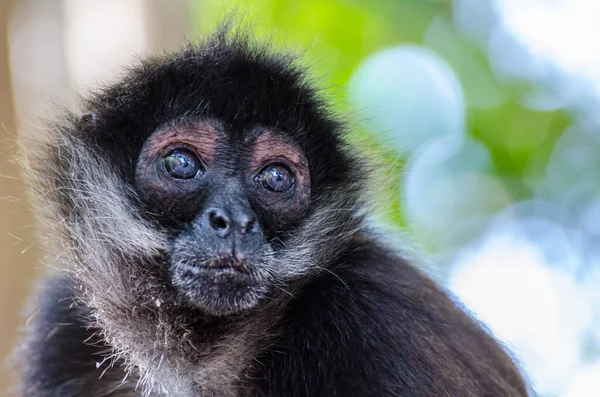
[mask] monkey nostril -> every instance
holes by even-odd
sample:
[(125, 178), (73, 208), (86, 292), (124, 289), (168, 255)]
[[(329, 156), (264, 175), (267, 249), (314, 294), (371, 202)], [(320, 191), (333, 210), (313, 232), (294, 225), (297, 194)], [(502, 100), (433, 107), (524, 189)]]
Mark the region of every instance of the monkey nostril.
[(252, 216), (253, 217), (249, 217), (240, 223), (240, 228), (242, 233), (245, 234), (250, 234), (254, 232), (256, 224), (256, 218)]
[(211, 227), (214, 230), (221, 236), (226, 236), (229, 232), (230, 227), (229, 226), (230, 223), (225, 215), (216, 210), (210, 210), (208, 216), (208, 220)]
[(227, 209), (215, 208), (210, 208), (206, 213), (205, 223), (220, 237), (226, 237), (235, 231), (235, 233), (239, 233), (241, 236), (254, 233), (258, 227), (256, 215), (249, 211), (241, 211), (231, 214)]
[(225, 220), (221, 217), (220, 217), (216, 216), (218, 217), (213, 217), (212, 221), (211, 219), (212, 224), (215, 229), (225, 229), (227, 228), (227, 224)]

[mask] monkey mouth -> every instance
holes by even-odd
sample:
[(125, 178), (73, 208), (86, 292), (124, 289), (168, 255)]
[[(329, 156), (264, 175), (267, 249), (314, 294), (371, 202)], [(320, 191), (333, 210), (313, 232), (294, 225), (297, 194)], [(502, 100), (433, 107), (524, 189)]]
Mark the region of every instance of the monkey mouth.
[(177, 261), (175, 266), (183, 269), (187, 269), (193, 272), (197, 273), (213, 271), (215, 272), (230, 271), (238, 272), (244, 274), (250, 274), (249, 264), (243, 260), (238, 260), (230, 256), (224, 256), (202, 261)]
[(246, 272), (248, 267), (246, 262), (242, 260), (238, 260), (231, 256), (226, 256), (213, 259), (200, 265), (200, 267), (208, 269), (213, 269), (217, 270), (230, 268), (242, 272)]
[(265, 294), (265, 286), (249, 272), (248, 265), (244, 262), (234, 261), (219, 258), (214, 260), (198, 262), (180, 261), (173, 263), (171, 267), (171, 281), (179, 293), (189, 304), (211, 314), (222, 316), (246, 310), (256, 305), (258, 301)]
[(248, 272), (241, 266), (224, 263), (212, 263), (208, 264), (204, 263), (200, 264), (194, 263), (189, 263), (179, 263), (175, 265), (175, 272), (190, 278), (209, 276), (216, 276), (220, 274), (227, 275), (227, 274), (241, 276), (248, 276)]

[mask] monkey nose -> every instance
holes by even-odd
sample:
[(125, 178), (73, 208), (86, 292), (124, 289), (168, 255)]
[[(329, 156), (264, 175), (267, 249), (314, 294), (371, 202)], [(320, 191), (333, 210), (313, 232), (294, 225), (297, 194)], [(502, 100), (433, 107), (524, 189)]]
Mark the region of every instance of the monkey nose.
[(206, 212), (207, 216), (207, 222), (209, 226), (218, 236), (223, 238), (228, 237), (235, 229), (242, 237), (253, 232), (255, 230), (257, 220), (255, 214), (250, 210), (243, 210), (241, 209), (232, 214), (231, 212), (221, 208), (211, 208)]

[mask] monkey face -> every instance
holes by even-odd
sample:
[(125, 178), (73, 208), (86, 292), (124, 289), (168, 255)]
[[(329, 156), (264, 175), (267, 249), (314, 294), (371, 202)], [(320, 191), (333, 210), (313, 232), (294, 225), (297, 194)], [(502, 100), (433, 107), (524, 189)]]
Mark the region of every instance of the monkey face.
[(216, 120), (191, 121), (174, 122), (159, 128), (144, 143), (136, 168), (136, 188), (144, 201), (173, 231), (167, 254), (170, 280), (178, 292), (190, 303), (208, 312), (223, 315), (253, 307), (268, 291), (270, 282), (278, 278), (272, 259), (279, 254), (273, 241), (280, 232), (298, 224), (306, 216), (310, 201), (310, 177), (308, 163), (301, 149), (283, 134), (258, 126), (238, 134), (231, 134)]
[(330, 113), (289, 57), (267, 55), (236, 39), (221, 38), (202, 48), (191, 48), (175, 56), (166, 55), (133, 68), (123, 80), (90, 97), (84, 104), (86, 112), (82, 117), (69, 116), (69, 122), (53, 131), (50, 148), (42, 153), (37, 165), (52, 164), (40, 171), (40, 196), (47, 197), (56, 205), (57, 242), (64, 247), (65, 268), (71, 269), (91, 303), (131, 308), (132, 314), (141, 317), (164, 316), (179, 324), (207, 313), (223, 316), (259, 306), (259, 301), (276, 303), (317, 272), (325, 271), (343, 253), (346, 242), (360, 229), (359, 203), (364, 175), (361, 159), (343, 142), (344, 126)]

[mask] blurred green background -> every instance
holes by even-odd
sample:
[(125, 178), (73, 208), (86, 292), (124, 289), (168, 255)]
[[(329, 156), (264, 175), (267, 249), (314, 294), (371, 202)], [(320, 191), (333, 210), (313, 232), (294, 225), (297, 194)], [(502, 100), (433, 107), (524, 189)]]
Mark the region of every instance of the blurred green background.
[(43, 0), (1, 1), (0, 102), (2, 165), (0, 189), (0, 311), (4, 320), (0, 335), (0, 356), (6, 355), (15, 342), (21, 320), (18, 314), (35, 274), (46, 266), (44, 250), (32, 237), (34, 227), (19, 174), (10, 161), (16, 135), (42, 128), (39, 117), (48, 114), (48, 103), (57, 102), (76, 108), (78, 94), (116, 77), (130, 61), (156, 51), (177, 49), (185, 40), (193, 41), (211, 32), (228, 12), (233, 12), (261, 40), (272, 42), (275, 48), (297, 53), (313, 78), (351, 129), (349, 138), (376, 164), (375, 179), (367, 192), (377, 206), (373, 217), (390, 241), (402, 247), (472, 310), (514, 353), (540, 396), (600, 396), (600, 201), (598, 197), (600, 156), (600, 55), (599, 2), (595, 0), (289, 0), (234, 1), (230, 0), (66, 0), (51, 2)]
[[(224, 1), (194, 1), (193, 14), (198, 21), (197, 30), (200, 36), (210, 32), (218, 23), (225, 10), (235, 10), (242, 20), (252, 25), (258, 37), (301, 54), (310, 71), (340, 111), (352, 121), (352, 139), (360, 143), (367, 152), (381, 158), (386, 173), (377, 184), (389, 195), (381, 197), (378, 203), (385, 214), (385, 219), (401, 226), (413, 226), (418, 235), (419, 244), (429, 251), (436, 252), (450, 243), (459, 244), (472, 237), (472, 232), (459, 239), (447, 237), (453, 233), (454, 219), (448, 219), (448, 224), (410, 224), (410, 214), (406, 214), (401, 202), (403, 169), (409, 157), (405, 145), (413, 139), (427, 141), (453, 134), (452, 127), (435, 131), (413, 130), (396, 139), (386, 123), (368, 122), (379, 115), (373, 109), (386, 102), (402, 101), (405, 96), (417, 104), (405, 103), (404, 111), (421, 113), (417, 115), (400, 115), (388, 123), (406, 129), (403, 117), (434, 118), (439, 116), (425, 108), (418, 108), (428, 100), (441, 100), (439, 104), (431, 104), (431, 108), (449, 112), (456, 101), (460, 102), (461, 114), (455, 117), (465, 118), (461, 133), (473, 142), (485, 165), (477, 164), (474, 170), (493, 177), (500, 184), (491, 188), (502, 197), (484, 197), (483, 203), (475, 203), (478, 215), (494, 213), (514, 202), (534, 198), (536, 182), (544, 178), (546, 166), (558, 138), (573, 121), (564, 108), (548, 110), (524, 106), (523, 98), (532, 88), (526, 79), (501, 83), (494, 74), (485, 47), (478, 46), (476, 38), (465, 37), (454, 23), (453, 2), (441, 0), (375, 1), (313, 0), (301, 1), (263, 0), (254, 2)], [(435, 92), (408, 92), (422, 89), (419, 85), (410, 83), (411, 75), (402, 80), (403, 65), (394, 65), (386, 79), (378, 74), (377, 66), (369, 76), (356, 76), (359, 68), (370, 56), (391, 48), (402, 48), (411, 44), (422, 46), (433, 51), (440, 59), (413, 59), (416, 68), (449, 68), (450, 80), (456, 79), (460, 87), (448, 96), (430, 86), (424, 88)], [(378, 81), (385, 85), (390, 83), (397, 92), (378, 93), (371, 101), (364, 98)], [(462, 158), (463, 165), (456, 165), (461, 172), (469, 169), (469, 160)], [(465, 200), (466, 212), (473, 212), (469, 197), (459, 197)], [(439, 71), (434, 70), (428, 75), (421, 75), (416, 78), (429, 79)], [(452, 119), (453, 115), (440, 115), (441, 121)], [(471, 1), (477, 8), (485, 8), (475, 2)], [(491, 0), (486, 7), (494, 8)], [(420, 127), (424, 123), (412, 120)], [(456, 218), (465, 218), (461, 212)]]

